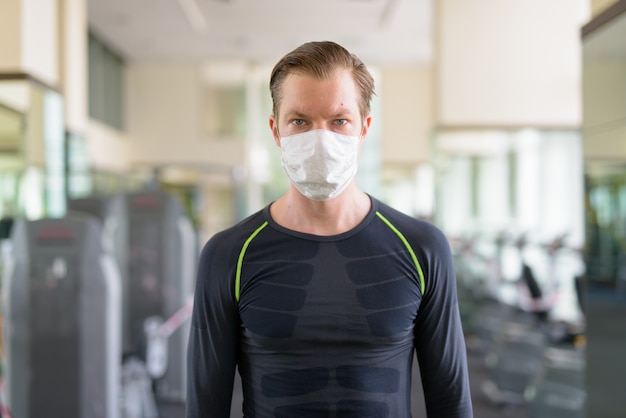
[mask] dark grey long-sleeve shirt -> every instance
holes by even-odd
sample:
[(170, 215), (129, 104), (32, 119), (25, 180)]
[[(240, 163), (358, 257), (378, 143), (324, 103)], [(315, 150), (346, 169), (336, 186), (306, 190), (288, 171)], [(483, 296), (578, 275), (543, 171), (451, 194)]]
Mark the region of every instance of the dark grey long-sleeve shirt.
[(188, 375), (187, 418), (229, 418), (234, 376), (237, 366), (241, 375), (244, 398), (243, 417), (360, 417), (410, 417), (411, 370), (414, 349), (419, 362), (428, 417), (472, 418), (465, 346), (458, 310), (455, 276), (448, 242), (443, 234), (431, 224), (415, 220), (372, 198), (372, 209), (362, 223), (352, 230), (336, 236), (318, 236), (287, 230), (272, 221), (268, 207), (229, 229), (215, 235), (204, 247), (199, 264), (188, 356)]

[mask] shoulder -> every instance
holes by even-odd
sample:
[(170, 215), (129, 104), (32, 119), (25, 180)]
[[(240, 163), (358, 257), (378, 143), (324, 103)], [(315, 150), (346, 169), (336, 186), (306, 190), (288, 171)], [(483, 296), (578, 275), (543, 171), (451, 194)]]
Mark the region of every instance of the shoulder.
[(245, 244), (246, 240), (264, 221), (263, 211), (259, 211), (237, 224), (215, 234), (205, 243), (201, 251), (197, 267), (196, 294), (203, 294), (208, 298), (217, 298), (221, 300), (230, 300), (228, 295), (234, 295), (234, 277), (237, 259)]
[(228, 257), (233, 251), (238, 252), (247, 239), (266, 223), (265, 210), (260, 210), (236, 224), (213, 235), (204, 245), (202, 252), (202, 257), (212, 256), (213, 257), (218, 256), (223, 259)]
[(375, 201), (375, 208), (377, 215), (394, 227), (414, 246), (425, 249), (431, 248), (439, 250), (442, 249), (449, 249), (450, 244), (444, 233), (435, 225), (429, 222), (412, 217), (391, 207), (379, 201)]

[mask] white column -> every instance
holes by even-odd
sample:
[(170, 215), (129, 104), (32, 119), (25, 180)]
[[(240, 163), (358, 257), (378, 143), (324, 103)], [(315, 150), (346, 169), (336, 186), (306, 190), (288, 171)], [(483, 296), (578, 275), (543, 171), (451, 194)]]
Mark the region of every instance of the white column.
[(88, 116), (88, 96), (87, 71), (88, 67), (87, 52), (87, 41), (88, 27), (86, 9), (86, 0), (60, 0), (59, 20), (60, 24), (60, 74), (62, 91), (65, 101), (65, 115), (66, 127), (70, 132), (80, 134), (84, 133)]
[(11, 73), (26, 73), (52, 86), (57, 86), (59, 82), (58, 50), (58, 12), (57, 1), (49, 0), (14, 0), (0, 2), (0, 65), (0, 72)]

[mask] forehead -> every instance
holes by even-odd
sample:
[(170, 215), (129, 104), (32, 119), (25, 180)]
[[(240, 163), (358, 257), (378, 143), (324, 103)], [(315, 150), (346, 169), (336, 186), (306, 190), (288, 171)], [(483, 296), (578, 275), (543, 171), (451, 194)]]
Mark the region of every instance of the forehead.
[(302, 73), (294, 73), (285, 78), (282, 88), (282, 98), (279, 113), (292, 112), (303, 112), (324, 109), (335, 112), (339, 111), (348, 112), (358, 112), (358, 105), (359, 95), (352, 74), (347, 70), (339, 70), (330, 77), (322, 80), (310, 75)]

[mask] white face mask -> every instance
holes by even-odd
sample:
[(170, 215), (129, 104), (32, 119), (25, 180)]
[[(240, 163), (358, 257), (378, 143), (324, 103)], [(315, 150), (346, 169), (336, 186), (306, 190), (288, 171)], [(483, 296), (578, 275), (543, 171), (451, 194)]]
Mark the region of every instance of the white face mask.
[(331, 199), (337, 196), (346, 188), (357, 172), (358, 160), (359, 137), (342, 135), (331, 131), (319, 129), (281, 138), (280, 142), (282, 151), (282, 166), (293, 185), (304, 195), (310, 199), (323, 201)]

